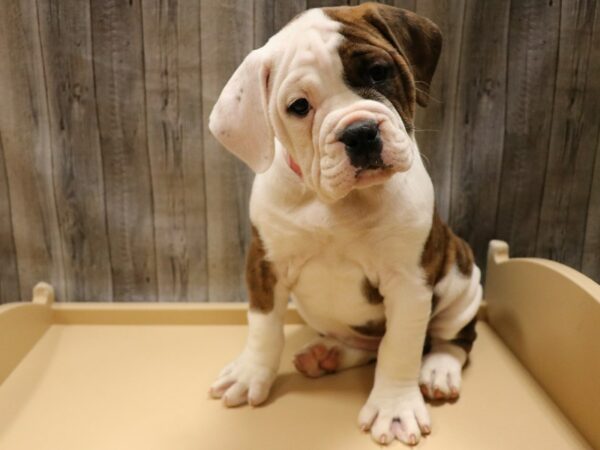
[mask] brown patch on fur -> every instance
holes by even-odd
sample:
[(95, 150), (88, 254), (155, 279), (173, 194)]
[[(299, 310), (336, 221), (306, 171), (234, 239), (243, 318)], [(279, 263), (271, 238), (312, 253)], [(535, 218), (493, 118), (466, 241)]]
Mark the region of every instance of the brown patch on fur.
[(460, 272), (466, 276), (470, 276), (473, 270), (474, 260), (473, 254), (468, 244), (453, 233), (447, 225), (442, 222), (437, 212), (438, 211), (434, 211), (432, 226), (421, 256), (421, 265), (425, 271), (427, 283), (432, 287), (436, 285), (451, 269), (453, 265), (456, 265)]
[(457, 266), (461, 273), (466, 276), (470, 276), (472, 272), (473, 268), (474, 256), (470, 247), (463, 239), (457, 238), (456, 243), (456, 260)]
[[(372, 3), (367, 3), (356, 7), (324, 8), (324, 12), (333, 19), (344, 24), (340, 31), (345, 38), (338, 51), (343, 64), (346, 83), (363, 97), (378, 100), (386, 97), (394, 106), (409, 129), (413, 127), (416, 101), (422, 106), (427, 106), (429, 86), (441, 51), (442, 39), (439, 29), (433, 22), (412, 12), (391, 6)], [(382, 65), (391, 69), (391, 76), (383, 82), (375, 83), (370, 80), (368, 72), (373, 65)]]
[(474, 317), (469, 323), (462, 328), (455, 338), (450, 341), (451, 343), (460, 347), (464, 349), (468, 354), (471, 350), (474, 342), (477, 336), (476, 330), (475, 328), (477, 320), (477, 317)]
[(274, 288), (277, 278), (275, 274), (271, 263), (266, 258), (266, 253), (261, 239), (257, 229), (253, 225), (252, 230), (252, 237), (246, 263), (246, 279), (249, 295), (250, 309), (260, 311), (264, 313), (270, 312), (273, 308), (274, 304)]
[(375, 305), (383, 303), (384, 298), (379, 291), (377, 287), (373, 286), (367, 278), (365, 277), (361, 286), (361, 291), (367, 300), (369, 304)]
[(384, 336), (386, 329), (386, 323), (384, 319), (380, 321), (368, 321), (363, 325), (351, 326), (352, 329), (362, 335), (370, 337), (380, 337)]

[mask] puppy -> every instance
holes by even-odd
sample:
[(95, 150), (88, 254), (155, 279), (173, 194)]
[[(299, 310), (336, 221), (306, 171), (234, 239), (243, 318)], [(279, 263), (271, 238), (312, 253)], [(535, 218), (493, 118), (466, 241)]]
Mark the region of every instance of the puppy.
[(411, 12), (384, 5), (366, 4), (355, 7), (312, 9), (298, 16), (260, 48), (250, 53), (225, 86), (211, 114), (209, 128), (218, 140), (256, 172), (249, 208), (254, 231), (247, 262), (247, 280), (250, 298), (248, 339), (243, 353), (224, 370), (210, 390), (228, 406), (264, 403), (276, 375), (284, 342), (283, 317), (290, 294), (304, 320), (321, 335), (294, 358), (297, 369), (311, 378), (364, 364), (377, 358), (374, 386), (358, 417), (359, 427), (369, 431), (378, 443), (387, 444), (395, 438), (414, 446), (431, 427), (423, 396), (446, 400), (459, 396), (461, 371), (475, 338), (475, 318), (481, 300), (480, 271), (474, 264), (471, 249), (441, 221), (434, 209), (434, 189), (422, 162), (414, 135), (415, 107), (427, 105), (429, 87), (441, 49), (441, 33), (434, 23)]

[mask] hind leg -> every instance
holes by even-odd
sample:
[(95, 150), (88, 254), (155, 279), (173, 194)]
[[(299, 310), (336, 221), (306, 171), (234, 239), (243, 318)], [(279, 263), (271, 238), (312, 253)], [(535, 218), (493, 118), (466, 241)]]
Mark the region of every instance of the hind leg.
[(324, 375), (367, 364), (376, 358), (376, 352), (358, 349), (350, 347), (333, 338), (327, 337), (319, 337), (308, 344), (295, 355), (294, 360), (294, 364), (297, 370), (307, 376), (313, 378), (319, 377)]
[(430, 337), (430, 348), (423, 358), (419, 380), (420, 387), (423, 395), (430, 399), (441, 400), (452, 400), (458, 398), (460, 392), (463, 366), (466, 362), (476, 336), (475, 326), (477, 321), (476, 317), (461, 329), (454, 339), (446, 340)]
[(423, 359), (420, 374), (419, 382), (423, 395), (430, 399), (439, 400), (452, 400), (458, 398), (461, 389), (462, 369), (467, 360), (469, 353), (476, 338), (476, 315), (481, 299), (481, 287), (479, 283), (479, 270), (475, 265), (471, 277), (466, 277), (456, 271), (452, 272), (440, 283), (435, 287), (440, 299), (429, 325), (428, 335), (429, 343), (429, 348)]
[(467, 354), (464, 349), (450, 342), (441, 342), (432, 346), (430, 353), (429, 351), (423, 359), (419, 380), (421, 391), (426, 398), (439, 400), (452, 400), (458, 398), (461, 386), (462, 368), (467, 358)]

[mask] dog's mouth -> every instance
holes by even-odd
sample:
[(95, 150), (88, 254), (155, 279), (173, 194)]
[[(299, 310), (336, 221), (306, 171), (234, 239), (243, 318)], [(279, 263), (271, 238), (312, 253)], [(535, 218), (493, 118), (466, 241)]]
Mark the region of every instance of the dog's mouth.
[(391, 165), (382, 164), (380, 165), (372, 165), (362, 168), (356, 170), (355, 175), (355, 188), (364, 188), (385, 182), (393, 175), (397, 172)]
[(384, 171), (393, 167), (389, 164), (385, 164), (380, 155), (378, 158), (363, 167), (356, 168), (355, 173), (355, 178), (358, 179), (365, 173), (371, 173), (379, 171)]

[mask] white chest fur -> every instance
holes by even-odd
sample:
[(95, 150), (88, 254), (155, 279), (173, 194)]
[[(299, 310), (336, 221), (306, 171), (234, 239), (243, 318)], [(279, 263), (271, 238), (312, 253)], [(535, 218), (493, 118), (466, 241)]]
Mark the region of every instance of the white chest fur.
[(278, 274), (290, 289), (301, 313), (310, 325), (320, 332), (339, 336), (350, 333), (350, 326), (384, 319), (383, 306), (368, 303), (362, 287), (366, 277), (375, 287), (398, 271), (414, 273), (414, 277), (423, 277), (420, 261), (420, 256), (431, 225), (433, 210), (433, 191), (430, 180), (420, 160), (407, 172), (396, 175), (383, 185), (354, 192), (346, 198), (331, 205), (324, 204), (308, 191), (287, 166), (279, 151), (275, 162), (269, 171), (256, 177), (253, 188), (250, 207), (251, 220), (260, 232), (269, 260), (273, 261)]

